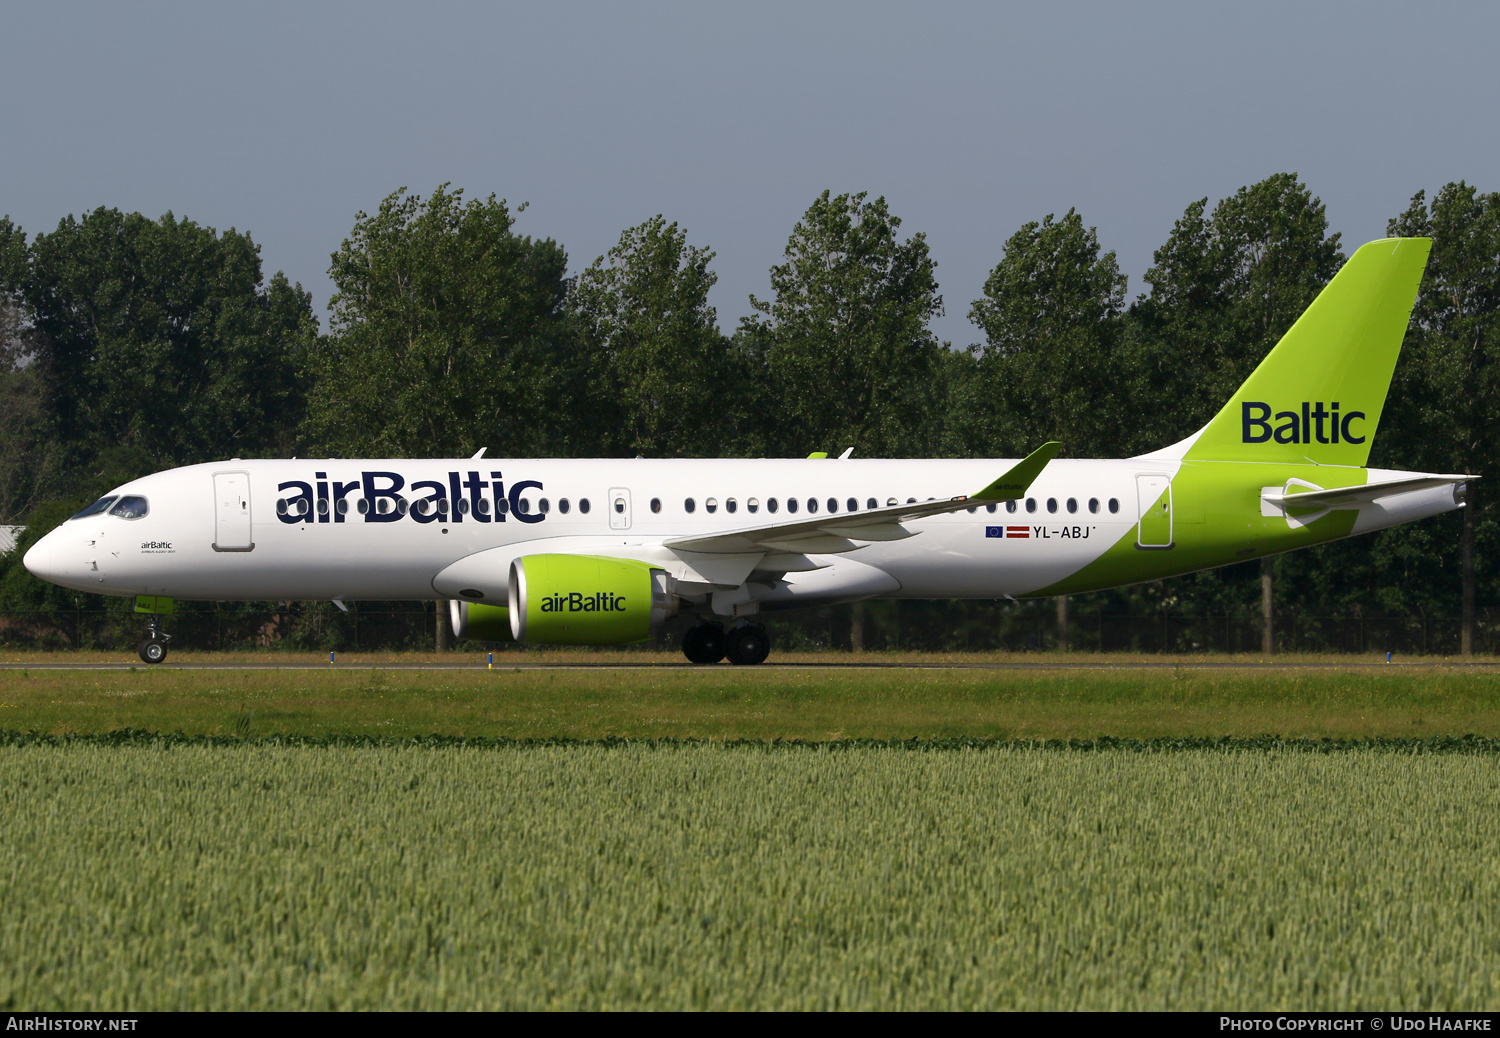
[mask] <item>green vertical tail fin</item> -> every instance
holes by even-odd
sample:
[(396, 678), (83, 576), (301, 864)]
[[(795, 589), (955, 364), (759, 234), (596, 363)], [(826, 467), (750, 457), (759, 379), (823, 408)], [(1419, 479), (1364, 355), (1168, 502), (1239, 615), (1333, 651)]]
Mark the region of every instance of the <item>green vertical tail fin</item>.
[(1428, 238), (1395, 238), (1371, 242), (1360, 247), (1216, 416), (1187, 447), (1183, 459), (1288, 462), (1365, 466), (1432, 243)]

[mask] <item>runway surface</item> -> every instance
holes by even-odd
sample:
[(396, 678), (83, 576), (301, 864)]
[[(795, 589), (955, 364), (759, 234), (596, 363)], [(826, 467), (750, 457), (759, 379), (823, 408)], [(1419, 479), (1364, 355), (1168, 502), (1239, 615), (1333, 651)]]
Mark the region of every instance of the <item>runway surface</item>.
[[(1390, 667), (1468, 670), (1493, 673), (1500, 668), (1500, 660), (1464, 662), (1398, 659), (1388, 663), (1382, 660), (1345, 660), (1322, 662), (1242, 662), (1191, 660), (1165, 660), (1161, 662), (1074, 662), (1054, 661), (982, 662), (766, 662), (754, 668), (759, 671), (910, 671), (977, 670), (1000, 671), (1242, 670), (1287, 671), (1374, 670)], [(80, 671), (87, 672), (138, 671), (148, 669), (194, 671), (367, 671), (375, 667), (383, 671), (693, 671), (700, 672), (717, 668), (739, 672), (746, 670), (723, 663), (709, 666), (686, 663), (580, 663), (506, 662), (486, 663), (377, 663), (281, 662), (165, 663), (154, 665), (124, 661), (118, 663), (0, 662), (0, 671)]]

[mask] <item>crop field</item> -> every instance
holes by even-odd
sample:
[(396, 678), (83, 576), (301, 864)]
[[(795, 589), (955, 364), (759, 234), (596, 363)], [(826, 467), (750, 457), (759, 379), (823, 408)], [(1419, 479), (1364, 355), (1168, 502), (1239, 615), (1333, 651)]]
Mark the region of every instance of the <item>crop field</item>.
[(99, 671), (16, 669), (0, 671), (0, 731), (82, 735), (127, 729), (206, 735), (403, 738), (417, 736), (540, 738), (855, 739), (1178, 737), (1419, 738), (1448, 735), (1500, 736), (1500, 673), (1492, 668), (1329, 666), (1298, 670), (1263, 667), (1195, 668), (1160, 664), (1136, 669), (1085, 667), (1047, 669), (757, 668), (567, 668), (419, 671), (382, 667), (245, 671), (153, 669)]
[(13, 1009), (436, 1008), (1492, 1008), (1500, 999), (1500, 760), (1479, 741), (1326, 751), (1290, 742), (1190, 749), (1064, 749), (997, 745), (941, 748), (647, 742), (568, 745), (278, 745), (266, 740), (9, 739), (0, 751), (4, 838), (0, 843), (0, 1006)]
[(322, 670), (0, 670), (0, 1009), (330, 1008), (1489, 1008), (1500, 999), (1500, 679), (1492, 669), (1439, 666), (1178, 666), (921, 669), (888, 667), (403, 670), (384, 662)]

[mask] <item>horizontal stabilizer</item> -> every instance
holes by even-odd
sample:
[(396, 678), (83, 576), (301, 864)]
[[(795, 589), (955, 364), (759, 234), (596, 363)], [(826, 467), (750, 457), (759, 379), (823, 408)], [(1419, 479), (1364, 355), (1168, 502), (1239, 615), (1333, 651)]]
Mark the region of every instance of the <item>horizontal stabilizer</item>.
[(1280, 487), (1266, 488), (1262, 493), (1262, 500), (1265, 505), (1283, 512), (1287, 507), (1315, 509), (1348, 509), (1355, 508), (1401, 494), (1443, 486), (1463, 483), (1480, 478), (1472, 475), (1445, 474), (1441, 475), (1424, 475), (1346, 487), (1325, 489), (1300, 489), (1293, 487)]

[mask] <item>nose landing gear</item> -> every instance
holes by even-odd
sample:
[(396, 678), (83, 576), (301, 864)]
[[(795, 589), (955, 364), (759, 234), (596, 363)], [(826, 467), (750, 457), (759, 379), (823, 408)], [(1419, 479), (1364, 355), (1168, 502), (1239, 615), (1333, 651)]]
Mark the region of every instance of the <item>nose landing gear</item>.
[(752, 665), (762, 663), (769, 655), (770, 641), (766, 629), (759, 624), (745, 623), (726, 631), (718, 623), (704, 622), (690, 629), (683, 638), (683, 652), (690, 662), (700, 664), (714, 664), (727, 657), (730, 663), (737, 665)]
[(146, 637), (138, 644), (138, 654), (142, 660), (148, 664), (158, 664), (164, 661), (168, 653), (168, 644), (171, 639), (170, 635), (161, 630), (160, 616), (153, 613), (147, 623)]

